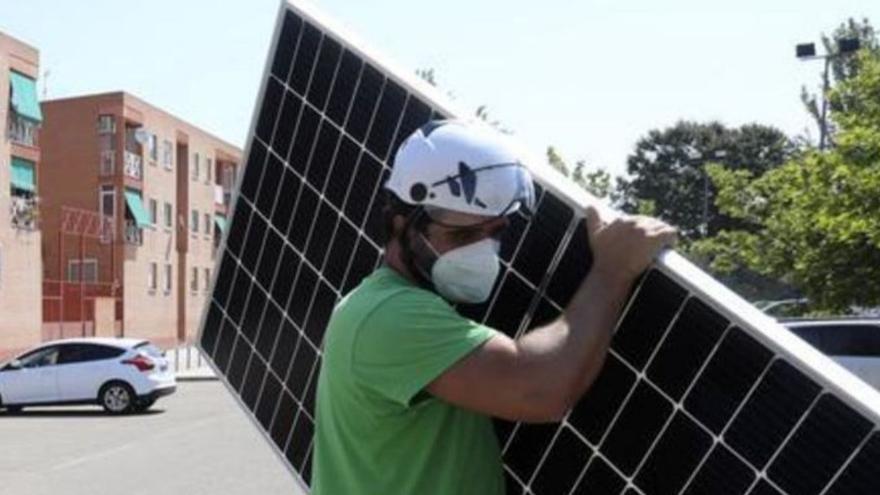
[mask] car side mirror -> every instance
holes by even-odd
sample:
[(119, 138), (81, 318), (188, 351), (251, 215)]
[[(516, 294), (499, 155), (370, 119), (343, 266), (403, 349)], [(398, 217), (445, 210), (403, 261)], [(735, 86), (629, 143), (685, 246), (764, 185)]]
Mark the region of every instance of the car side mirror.
[(22, 363), (18, 359), (14, 359), (8, 363), (4, 369), (9, 370), (19, 370), (23, 368)]

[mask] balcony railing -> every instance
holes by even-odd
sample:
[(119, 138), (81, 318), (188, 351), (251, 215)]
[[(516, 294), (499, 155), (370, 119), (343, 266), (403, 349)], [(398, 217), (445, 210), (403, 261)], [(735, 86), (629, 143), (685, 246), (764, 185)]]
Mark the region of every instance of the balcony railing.
[(137, 223), (133, 220), (126, 220), (125, 223), (124, 236), (125, 244), (138, 245), (138, 246), (143, 244), (143, 233), (142, 229), (138, 227)]
[(7, 136), (12, 143), (33, 147), (37, 146), (37, 132), (39, 128), (38, 124), (29, 120), (19, 117), (10, 111), (7, 128)]
[(116, 158), (115, 150), (103, 150), (100, 154), (100, 174), (103, 176), (109, 176), (115, 174), (115, 156)]
[(124, 151), (124, 171), (125, 175), (141, 181), (143, 177), (143, 162), (142, 157), (129, 151)]
[(11, 196), (10, 210), (12, 227), (21, 230), (36, 230), (38, 227), (38, 214), (37, 197)]

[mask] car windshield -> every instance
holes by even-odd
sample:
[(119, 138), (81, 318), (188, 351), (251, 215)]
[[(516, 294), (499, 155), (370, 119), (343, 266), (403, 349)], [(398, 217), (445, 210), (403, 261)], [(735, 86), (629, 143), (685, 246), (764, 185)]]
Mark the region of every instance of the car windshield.
[(133, 348), (140, 351), (145, 353), (151, 357), (162, 357), (163, 355), (162, 351), (156, 346), (148, 342), (144, 342), (137, 345)]

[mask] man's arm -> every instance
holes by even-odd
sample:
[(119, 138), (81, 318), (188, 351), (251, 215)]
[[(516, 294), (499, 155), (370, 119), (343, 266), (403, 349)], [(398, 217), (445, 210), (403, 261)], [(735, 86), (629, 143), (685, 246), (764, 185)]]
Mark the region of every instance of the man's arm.
[(604, 226), (594, 210), (589, 210), (587, 221), (594, 261), (593, 267), (560, 317), (550, 324), (534, 330), (515, 340), (499, 334), (448, 369), (428, 385), (427, 390), (435, 396), (458, 406), (485, 414), (517, 421), (543, 422), (560, 420), (593, 382), (601, 369), (611, 337), (611, 333), (634, 280), (646, 268), (659, 250), (674, 240), (675, 230), (662, 222), (644, 217), (624, 217)]

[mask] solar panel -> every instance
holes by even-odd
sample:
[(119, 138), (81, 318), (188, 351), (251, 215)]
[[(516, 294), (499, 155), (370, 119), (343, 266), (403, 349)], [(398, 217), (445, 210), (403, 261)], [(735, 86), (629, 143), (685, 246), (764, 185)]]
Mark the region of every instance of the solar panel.
[[(627, 494), (846, 494), (875, 493), (880, 485), (880, 395), (786, 331), (674, 252), (664, 254), (636, 285), (618, 323), (606, 364), (592, 388), (559, 425), (496, 423), (509, 493), (540, 494), (590, 493)], [(310, 6), (282, 3), (250, 132), (246, 160), (213, 283), (212, 298), (202, 317), (199, 345), (233, 395), (303, 486), (309, 486), (316, 386), (324, 330), (335, 303), (380, 263), (380, 187), (389, 175), (393, 152), (407, 135), (429, 120), (458, 114), (428, 87), (389, 65)], [(461, 313), (515, 336), (558, 315), (590, 267), (582, 211), (594, 200), (552, 172), (538, 168), (537, 210), (531, 220), (515, 214), (502, 246), (503, 269), (489, 302), (457, 308)]]

